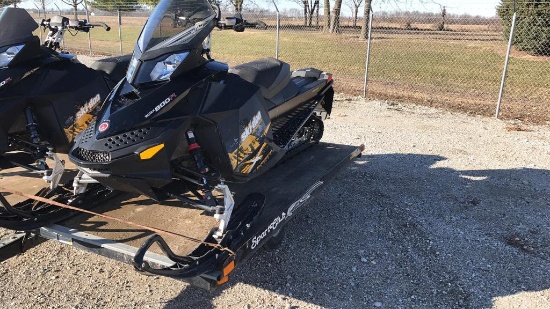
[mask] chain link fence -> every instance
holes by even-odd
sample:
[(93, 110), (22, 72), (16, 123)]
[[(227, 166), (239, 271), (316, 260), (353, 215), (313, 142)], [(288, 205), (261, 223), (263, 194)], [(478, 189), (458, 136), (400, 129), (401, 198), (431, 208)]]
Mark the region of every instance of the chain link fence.
[[(277, 52), (280, 59), (289, 63), (293, 69), (313, 67), (334, 73), (336, 91), (359, 96), (367, 85), (367, 96), (371, 98), (412, 101), (416, 103), (486, 115), (494, 115), (499, 95), (507, 52), (508, 38), (513, 19), (511, 13), (502, 18), (465, 15), (463, 6), (476, 6), (477, 1), (463, 1), (453, 7), (427, 6), (438, 1), (372, 1), (373, 12), (368, 69), (368, 79), (365, 79), (368, 41), (361, 28), (363, 24), (363, 1), (355, 0), (344, 1), (340, 18), (334, 19), (334, 2), (330, 1), (331, 27), (326, 25), (324, 4), (313, 0), (286, 1), (245, 3), (242, 16), (247, 26), (243, 33), (231, 30), (235, 15), (230, 2), (220, 4), (225, 27), (213, 31), (212, 54), (215, 59), (234, 65), (263, 57), (275, 57)], [(518, 11), (516, 21), (515, 44), (511, 50), (500, 112), (501, 117), (543, 123), (550, 121), (550, 35), (550, 12), (535, 9), (528, 11)], [(108, 23), (113, 30), (94, 29), (87, 35), (65, 36), (64, 45), (67, 51), (104, 56), (131, 53), (135, 42), (152, 8), (145, 5), (134, 6), (130, 9), (114, 1), (110, 11), (95, 9), (92, 1), (87, 7), (79, 5), (78, 17)], [(69, 18), (74, 15), (70, 8), (62, 10), (57, 7), (46, 11), (46, 17), (60, 13)], [(45, 17), (43, 10), (29, 9), (37, 19)], [(277, 20), (280, 24), (277, 40)]]

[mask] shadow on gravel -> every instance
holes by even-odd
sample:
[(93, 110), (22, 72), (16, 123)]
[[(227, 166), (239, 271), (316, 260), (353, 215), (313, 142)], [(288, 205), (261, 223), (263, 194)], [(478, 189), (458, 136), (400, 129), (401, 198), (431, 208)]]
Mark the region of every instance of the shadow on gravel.
[[(478, 308), (491, 306), (494, 299), (526, 291), (542, 291), (550, 287), (550, 171), (541, 169), (471, 170), (464, 171), (441, 167), (446, 157), (416, 154), (389, 154), (364, 156), (342, 171), (287, 225), (286, 239), (277, 252), (261, 252), (236, 270), (227, 286), (212, 293), (188, 287), (177, 297), (166, 304), (166, 308), (194, 308), (235, 307), (235, 304), (223, 303), (224, 291), (231, 291), (232, 300), (258, 307), (292, 305), (298, 300), (329, 308), (369, 308), (379, 305), (389, 308)], [(280, 294), (270, 303), (258, 302), (241, 285), (248, 285)], [(550, 304), (526, 303), (530, 307), (546, 307)]]

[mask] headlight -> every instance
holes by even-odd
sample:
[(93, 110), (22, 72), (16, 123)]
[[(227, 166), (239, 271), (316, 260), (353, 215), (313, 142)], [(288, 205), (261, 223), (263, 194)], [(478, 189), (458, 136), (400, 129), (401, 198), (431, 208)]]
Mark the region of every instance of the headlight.
[(139, 63), (139, 62), (133, 55), (127, 70), (126, 79), (130, 82), (131, 82), (134, 76), (134, 74)]
[(12, 46), (8, 48), (4, 52), (0, 53), (0, 68), (6, 68), (12, 60), (19, 52), (24, 46), (24, 44), (20, 45)]
[(183, 53), (169, 55), (165, 60), (157, 62), (150, 74), (151, 81), (158, 81), (169, 80), (170, 76), (175, 70), (182, 61), (186, 58), (189, 53), (185, 52)]
[(128, 68), (126, 78), (131, 84), (136, 85), (152, 82), (159, 82), (168, 80), (173, 73), (189, 54), (189, 51), (175, 54), (164, 55), (157, 58), (141, 62), (135, 58), (132, 59)]

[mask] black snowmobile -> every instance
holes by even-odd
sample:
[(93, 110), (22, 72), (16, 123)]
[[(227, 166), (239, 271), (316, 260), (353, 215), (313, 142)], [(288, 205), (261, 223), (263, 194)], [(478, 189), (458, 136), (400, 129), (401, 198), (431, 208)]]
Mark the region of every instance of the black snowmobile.
[[(243, 262), (261, 247), (276, 247), (284, 234), (283, 227), (321, 186), (345, 164), (361, 154), (365, 146), (357, 147), (322, 143), (305, 154), (296, 154), (319, 142), (323, 133), (323, 120), (331, 113), (333, 97), (332, 75), (312, 68), (290, 72), (289, 64), (273, 59), (262, 59), (231, 68), (210, 58), (210, 34), (220, 18), (220, 12), (212, 7), (208, 0), (160, 0), (138, 39), (126, 76), (113, 90), (104, 102), (94, 122), (78, 135), (68, 156), (80, 169), (73, 185), (75, 194), (61, 195), (39, 203), (34, 200), (13, 206), (0, 195), (0, 226), (20, 230), (33, 230), (28, 233), (69, 243), (76, 247), (127, 262), (131, 261), (137, 270), (188, 280), (198, 286), (209, 288), (225, 283), (235, 266)], [(158, 234), (141, 233), (136, 239), (144, 240), (139, 248), (58, 224), (72, 224), (63, 218), (69, 210), (48, 204), (52, 199), (86, 209), (100, 197), (106, 196), (93, 186), (140, 194), (154, 200), (181, 200), (182, 204), (212, 213), (218, 221), (213, 229), (208, 226), (205, 237), (183, 255), (160, 236), (163, 227), (148, 230)], [(161, 205), (161, 214), (171, 216), (170, 211), (181, 207), (164, 207), (170, 203), (151, 204), (148, 210)], [(133, 206), (114, 220), (118, 222), (136, 212)], [(135, 202), (126, 201), (107, 205), (122, 208)], [(98, 226), (97, 217), (92, 217), (83, 226)], [(149, 250), (156, 243), (165, 255)], [(189, 232), (200, 225), (193, 222), (183, 233)], [(166, 217), (169, 225), (171, 220), (186, 219), (179, 217)], [(176, 12), (181, 23), (173, 24)], [(186, 235), (177, 234), (180, 238), (193, 239)]]
[[(90, 28), (101, 27), (110, 30), (105, 23), (89, 23), (85, 20), (71, 20), (62, 16), (55, 16), (40, 23), (48, 33), (43, 44), (33, 33), (39, 26), (26, 10), (18, 8), (6, 8), (0, 17), (0, 156), (13, 151), (22, 151), (31, 155), (30, 160), (25, 159), (2, 158), (27, 169), (42, 173), (52, 188), (57, 186), (65, 164), (54, 154), (68, 152), (76, 135), (83, 130), (93, 120), (96, 109), (116, 83), (123, 78), (131, 56), (110, 58), (94, 63), (90, 68), (76, 61), (75, 55), (59, 52), (64, 33), (89, 32)], [(46, 163), (46, 157), (55, 161), (51, 170)]]
[[(113, 90), (104, 103), (95, 121), (77, 137), (69, 158), (79, 167), (79, 173), (74, 182), (75, 193), (85, 192), (88, 183), (98, 182), (112, 189), (142, 194), (156, 200), (177, 198), (185, 203), (214, 213), (220, 221), (219, 233), (223, 233), (231, 215), (234, 200), (226, 182), (247, 182), (274, 166), (285, 156), (318, 142), (323, 135), (323, 121), (331, 112), (333, 98), (332, 75), (312, 68), (291, 72), (288, 64), (272, 58), (259, 60), (229, 68), (226, 64), (210, 59), (210, 33), (216, 25), (220, 15), (207, 0), (161, 0), (144, 27), (135, 47), (126, 77)], [(184, 15), (187, 24), (183, 27), (172, 27), (172, 19), (176, 10)], [(220, 193), (221, 199), (217, 198), (214, 192)], [(183, 195), (190, 192), (193, 196)]]
[(267, 29), (267, 25), (262, 21), (258, 20), (251, 21), (243, 19), (242, 13), (236, 13), (234, 16), (226, 17), (222, 20), (218, 20), (217, 26), (220, 30), (227, 29), (232, 29), (237, 32), (243, 32), (247, 28), (253, 28), (265, 30)]

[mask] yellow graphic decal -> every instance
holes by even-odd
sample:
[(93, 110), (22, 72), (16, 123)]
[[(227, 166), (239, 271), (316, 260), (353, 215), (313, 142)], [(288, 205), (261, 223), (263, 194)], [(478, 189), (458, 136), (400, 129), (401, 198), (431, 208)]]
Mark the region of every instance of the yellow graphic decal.
[(239, 147), (229, 154), (229, 156), (232, 166), (235, 171), (247, 174), (253, 171), (263, 165), (270, 154), (271, 150), (267, 143), (260, 143), (260, 140), (266, 136), (270, 127), (269, 123), (259, 137), (257, 137), (252, 134), (248, 135), (239, 146)]
[(81, 132), (87, 128), (90, 123), (94, 120), (95, 116), (91, 114), (101, 101), (101, 98), (99, 94), (97, 94), (81, 107), (75, 115), (75, 121), (68, 127), (64, 129), (67, 138), (71, 141)]

